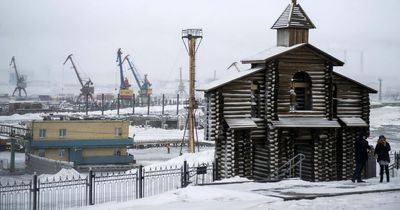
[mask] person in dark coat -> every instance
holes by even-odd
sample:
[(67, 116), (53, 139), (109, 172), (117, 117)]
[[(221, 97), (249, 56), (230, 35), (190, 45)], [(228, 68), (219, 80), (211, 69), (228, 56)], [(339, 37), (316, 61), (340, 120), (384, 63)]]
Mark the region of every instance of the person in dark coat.
[(355, 155), (356, 167), (352, 178), (352, 182), (355, 182), (356, 179), (358, 183), (362, 182), (366, 182), (361, 179), (361, 173), (363, 169), (365, 166), (366, 162), (368, 159), (368, 150), (370, 150), (370, 147), (367, 141), (366, 142), (366, 137), (365, 133), (361, 132), (360, 132), (354, 144), (355, 150)]
[(389, 181), (389, 166), (390, 160), (389, 151), (391, 150), (390, 145), (386, 140), (385, 136), (381, 135), (378, 140), (377, 143), (374, 154), (375, 153), (377, 156), (377, 162), (379, 163), (380, 167), (380, 182), (384, 181), (383, 180), (383, 174), (385, 170), (386, 175), (386, 179), (388, 183)]

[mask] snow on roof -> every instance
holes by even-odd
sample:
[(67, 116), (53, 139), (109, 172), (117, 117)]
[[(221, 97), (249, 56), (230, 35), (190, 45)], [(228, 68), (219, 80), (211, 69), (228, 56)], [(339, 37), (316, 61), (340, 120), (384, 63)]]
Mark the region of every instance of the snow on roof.
[(246, 76), (261, 70), (264, 69), (264, 66), (259, 66), (261, 67), (252, 68), (248, 70), (242, 71), (217, 80), (211, 82), (207, 84), (203, 85), (198, 88), (197, 87), (197, 91), (204, 91), (206, 92), (211, 90), (222, 86), (232, 81)]
[(252, 56), (246, 58), (241, 61), (243, 63), (244, 63), (263, 62), (269, 58), (271, 58), (282, 54), (286, 52), (290, 51), (299, 47), (307, 45), (305, 44), (307, 43), (303, 43), (295, 45), (294, 45), (290, 47), (277, 46), (269, 48), (258, 53)]
[(359, 82), (346, 76), (344, 76), (344, 75), (337, 72), (333, 71), (333, 75), (335, 75), (351, 82), (364, 88), (369, 89), (367, 90), (371, 93), (377, 93), (378, 91), (361, 83), (362, 82)]
[(331, 121), (325, 118), (305, 117), (287, 117), (283, 118), (283, 117), (276, 121), (272, 121), (273, 126), (276, 128), (328, 128), (339, 128), (341, 127), (337, 121)]
[(226, 118), (225, 120), (230, 128), (232, 129), (236, 129), (253, 128), (257, 128), (257, 126), (255, 122), (251, 119), (249, 118)]
[(334, 57), (314, 46), (308, 43), (301, 43), (289, 47), (285, 47), (279, 46), (273, 47), (260, 52), (250, 57), (246, 58), (241, 61), (243, 64), (254, 63), (263, 63), (276, 57), (297, 49), (303, 47), (307, 47), (324, 59), (331, 61), (335, 66), (340, 66), (344, 65), (344, 63), (338, 59)]
[(368, 125), (362, 118), (356, 117), (339, 117), (339, 120), (343, 122), (347, 127), (368, 127)]

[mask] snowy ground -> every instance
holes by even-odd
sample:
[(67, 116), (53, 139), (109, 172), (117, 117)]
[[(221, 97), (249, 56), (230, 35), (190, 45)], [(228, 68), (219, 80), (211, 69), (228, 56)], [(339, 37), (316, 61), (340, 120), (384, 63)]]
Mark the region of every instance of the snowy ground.
[[(364, 184), (354, 184), (350, 181), (332, 182), (318, 182), (312, 183), (299, 180), (288, 180), (276, 183), (250, 183), (206, 186), (193, 186), (146, 198), (123, 203), (109, 203), (83, 208), (100, 210), (105, 209), (152, 209), (156, 210), (161, 209), (228, 209), (232, 210), (239, 209), (400, 209), (400, 191), (377, 193), (376, 190), (400, 188), (400, 179), (397, 173), (397, 178), (392, 178), (390, 183), (379, 183), (377, 178), (370, 179)], [(371, 135), (369, 139), (371, 145), (375, 145), (377, 136), (384, 134), (392, 146), (392, 150), (400, 150), (400, 107), (382, 107), (371, 110)], [(153, 149), (135, 150), (134, 154), (150, 167), (164, 166), (178, 164), (182, 164), (185, 159), (192, 163), (211, 162), (213, 157), (213, 149), (192, 155), (177, 156), (179, 148), (171, 148), (171, 154), (166, 154), (166, 148), (151, 148)], [(142, 129), (131, 128), (138, 141), (149, 139), (181, 138), (183, 134), (181, 130), (160, 130), (152, 128)], [(318, 198), (310, 200), (284, 201), (284, 198), (308, 194), (321, 194), (351, 192), (359, 191), (376, 191), (374, 193)], [(1, 116), (0, 123), (17, 123), (21, 120), (41, 119), (40, 114), (27, 114), (25, 115)], [(14, 178), (19, 179), (19, 177), (1, 176), (1, 181)], [(9, 153), (0, 153), (0, 158), (7, 158)], [(64, 171), (58, 175), (70, 174), (70, 171)], [(18, 158), (17, 164), (23, 162), (23, 158)], [(231, 181), (242, 181), (244, 180), (235, 178)], [(147, 113), (147, 109), (142, 109), (143, 113)], [(127, 114), (132, 109), (126, 109)], [(110, 111), (109, 115), (116, 115)]]
[[(178, 141), (182, 140), (184, 134), (184, 130), (174, 129), (167, 129), (169, 130), (159, 128), (143, 127), (134, 126), (130, 126), (129, 131), (129, 136), (134, 136), (134, 141), (136, 142), (157, 141), (165, 141), (167, 140)], [(204, 129), (198, 129), (197, 131), (198, 141), (204, 141)], [(185, 135), (187, 136), (188, 132), (186, 131)]]
[[(168, 192), (163, 194), (123, 203), (108, 203), (79, 209), (89, 209), (104, 210), (108, 209), (121, 210), (127, 209), (156, 210), (180, 209), (203, 210), (214, 210), (227, 209), (231, 210), (260, 209), (314, 209), (318, 210), (323, 209), (400, 209), (400, 191), (377, 193), (372, 192), (385, 189), (400, 189), (400, 178), (396, 177), (389, 183), (378, 183), (378, 179), (369, 179), (367, 183), (359, 184), (348, 181), (334, 182), (308, 182), (300, 180), (287, 180), (275, 183), (255, 183), (251, 182), (236, 184), (197, 186), (193, 186)], [(288, 201), (284, 201), (284, 198), (292, 198), (296, 196), (301, 196), (313, 194), (328, 195), (334, 193), (362, 192), (362, 191), (371, 193), (361, 194), (357, 193), (350, 195)], [(234, 179), (224, 181), (243, 181), (243, 179), (232, 178)]]
[[(177, 157), (179, 157), (180, 151), (180, 147), (172, 147), (171, 146), (170, 151), (169, 155), (167, 152), (167, 148), (159, 147), (158, 148), (136, 149), (131, 149), (130, 148), (129, 153), (133, 154), (135, 159), (137, 162), (137, 164), (145, 166), (152, 165), (161, 165), (165, 164), (165, 161), (172, 159), (176, 160)], [(208, 155), (203, 162), (212, 162), (213, 160), (214, 148), (212, 147), (200, 147), (200, 151), (203, 152), (203, 151), (211, 153), (211, 156), (209, 153)], [(187, 152), (187, 147), (183, 147), (181, 152), (185, 155), (184, 156), (189, 154)], [(178, 164), (182, 164), (183, 160)]]

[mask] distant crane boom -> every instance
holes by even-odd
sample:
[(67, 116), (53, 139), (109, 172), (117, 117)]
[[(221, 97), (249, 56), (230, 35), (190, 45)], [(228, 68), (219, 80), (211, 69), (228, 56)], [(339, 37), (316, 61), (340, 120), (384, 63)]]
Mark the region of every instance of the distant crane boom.
[(14, 69), (16, 74), (17, 80), (17, 84), (20, 77), (19, 72), (18, 74), (17, 67), (15, 61), (15, 56), (13, 56), (10, 63), (10, 66), (13, 66)]
[(142, 102), (148, 100), (148, 95), (149, 97), (152, 93), (151, 83), (149, 81), (146, 73), (144, 80), (142, 78), (138, 70), (134, 64), (129, 58), (129, 55), (127, 55), (122, 62), (122, 63), (126, 61), (125, 60), (127, 61), (131, 71), (132, 71), (134, 77), (137, 84), (139, 88), (139, 95), (142, 101)]
[(68, 60), (70, 60), (73, 68), (81, 85), (83, 88), (84, 86), (84, 84), (82, 79), (78, 71), (77, 70), (77, 69), (73, 60), (72, 57), (73, 54), (70, 54), (66, 59), (64, 63), (62, 64), (65, 65)]
[(70, 61), (78, 79), (80, 84), (82, 88), (80, 90), (81, 92), (77, 99), (78, 102), (82, 96), (86, 98), (86, 104), (88, 101), (89, 96), (93, 102), (94, 99), (93, 98), (94, 90), (93, 83), (90, 78), (86, 81), (83, 80), (80, 75), (72, 58), (72, 55), (74, 54), (70, 54), (66, 59), (63, 64), (64, 66), (69, 59)]
[(122, 53), (121, 48), (119, 48), (117, 54), (117, 58), (116, 62), (118, 62), (118, 64), (120, 71), (120, 88), (122, 88), (122, 89), (126, 88), (125, 85), (123, 71), (122, 61), (121, 57)]
[(143, 80), (138, 72), (138, 71), (133, 63), (130, 61), (129, 56), (130, 55), (126, 55), (123, 61), (122, 62), (123, 64), (125, 60), (127, 61), (133, 74), (137, 84), (139, 88), (140, 89), (141, 89), (144, 82), (143, 81)]

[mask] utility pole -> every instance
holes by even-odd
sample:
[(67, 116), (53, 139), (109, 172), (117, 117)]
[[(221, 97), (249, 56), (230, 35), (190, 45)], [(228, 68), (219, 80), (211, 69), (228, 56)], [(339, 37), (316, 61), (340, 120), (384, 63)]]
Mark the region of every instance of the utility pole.
[[(195, 130), (195, 109), (197, 108), (197, 104), (195, 98), (195, 59), (197, 50), (201, 43), (202, 39), (202, 29), (187, 29), (182, 31), (182, 39), (184, 43), (186, 49), (189, 55), (189, 93), (188, 114), (187, 119), (188, 125), (189, 137), (188, 141), (189, 153), (195, 153), (194, 128)], [(197, 45), (196, 41), (197, 39), (201, 39)]]
[(383, 101), (382, 100), (382, 79), (381, 78), (377, 79), (379, 80), (379, 102)]

